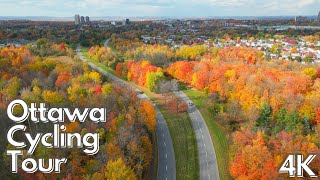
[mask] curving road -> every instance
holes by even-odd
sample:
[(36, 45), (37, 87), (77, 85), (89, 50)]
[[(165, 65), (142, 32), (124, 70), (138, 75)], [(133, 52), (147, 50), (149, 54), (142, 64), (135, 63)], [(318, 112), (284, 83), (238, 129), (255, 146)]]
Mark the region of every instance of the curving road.
[(200, 179), (203, 180), (220, 180), (218, 166), (217, 162), (216, 155), (208, 127), (207, 127), (205, 122), (200, 112), (192, 102), (183, 92), (179, 91), (180, 92), (176, 92), (176, 95), (183, 99), (187, 104), (188, 102), (188, 112), (191, 119), (196, 136), (197, 141), (198, 151), (200, 175)]
[[(157, 180), (176, 180), (176, 167), (173, 144), (170, 133), (165, 120), (162, 114), (158, 108), (154, 103), (153, 105), (157, 112), (156, 117), (157, 124), (156, 125), (156, 133), (158, 146), (158, 161)], [(82, 61), (86, 61), (92, 69), (94, 69), (118, 84), (123, 87), (130, 89), (137, 92), (142, 92), (125, 81), (109, 73), (98, 67), (92, 63), (87, 61), (80, 52), (80, 45), (77, 48), (77, 54)], [(152, 100), (144, 94), (138, 93), (138, 98), (148, 100)], [(104, 45), (107, 46), (109, 41), (108, 39)]]

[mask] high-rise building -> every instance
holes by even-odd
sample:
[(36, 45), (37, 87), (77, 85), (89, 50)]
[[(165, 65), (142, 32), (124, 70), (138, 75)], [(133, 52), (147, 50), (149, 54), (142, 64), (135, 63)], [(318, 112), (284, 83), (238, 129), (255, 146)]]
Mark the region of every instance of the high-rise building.
[(81, 24), (84, 24), (85, 23), (85, 19), (84, 16), (81, 16)]
[(318, 20), (319, 23), (320, 21), (320, 12), (319, 10), (317, 21)]
[(304, 16), (296, 16), (295, 18), (295, 22), (304, 22), (308, 21), (308, 17)]
[(90, 23), (90, 19), (89, 16), (86, 16), (85, 20), (88, 25)]
[(79, 25), (80, 23), (80, 17), (77, 13), (75, 16), (75, 25)]

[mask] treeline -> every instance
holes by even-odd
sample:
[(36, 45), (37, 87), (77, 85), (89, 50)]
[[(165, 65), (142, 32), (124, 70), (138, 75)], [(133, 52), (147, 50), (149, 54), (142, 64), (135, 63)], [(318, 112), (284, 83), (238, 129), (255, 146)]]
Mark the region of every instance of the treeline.
[(79, 30), (73, 23), (69, 22), (45, 22), (23, 21), (1, 21), (2, 26), (0, 28), (0, 44), (11, 43), (16, 43), (20, 44), (33, 43), (39, 39), (45, 38), (57, 44), (63, 43), (69, 45), (74, 50), (79, 42), (82, 46), (89, 47), (101, 44), (101, 39), (104, 39), (109, 36), (108, 31), (109, 30), (97, 28), (93, 26), (83, 27)]
[(28, 45), (29, 50), (35, 55), (38, 56), (42, 57), (49, 56), (74, 56), (75, 53), (74, 52), (67, 44), (63, 43), (57, 44), (52, 42), (45, 38), (43, 38), (37, 40), (34, 45)]
[(120, 35), (112, 34), (110, 38), (110, 43), (113, 48), (121, 54), (125, 54), (128, 50), (136, 48), (142, 46), (144, 43), (140, 41), (139, 37), (137, 33), (131, 33), (125, 32), (127, 33), (123, 33)]
[(107, 47), (94, 46), (89, 49), (89, 58), (95, 62), (98, 62), (109, 67), (113, 67), (113, 70), (118, 62), (118, 58), (114, 52), (113, 53), (112, 49)]
[(152, 65), (149, 61), (137, 61), (139, 62), (131, 61), (127, 61), (122, 63), (118, 63), (116, 69), (116, 74), (121, 77), (129, 81), (132, 81), (141, 86), (147, 87), (150, 90), (155, 92), (159, 90), (159, 83), (164, 77), (163, 71), (162, 69)]
[[(6, 115), (6, 106), (14, 99), (22, 99), (28, 103), (38, 103), (43, 102), (50, 107), (67, 107), (71, 108), (100, 107), (107, 109), (107, 123), (100, 124), (86, 123), (65, 123), (68, 132), (75, 132), (83, 134), (89, 132), (98, 132), (100, 140), (100, 151), (95, 156), (88, 156), (81, 153), (81, 149), (47, 149), (42, 146), (38, 146), (33, 157), (45, 159), (67, 157), (67, 165), (63, 167), (60, 174), (44, 174), (37, 172), (32, 174), (28, 174), (20, 170), (18, 174), (10, 174), (11, 159), (6, 155), (5, 150), (14, 148), (6, 141), (5, 133), (1, 133), (0, 152), (2, 154), (0, 170), (3, 178), (41, 179), (143, 179), (148, 175), (152, 159), (153, 146), (152, 137), (154, 133), (156, 112), (151, 103), (147, 101), (141, 102), (134, 93), (107, 82), (99, 73), (90, 70), (87, 64), (81, 62), (72, 52), (66, 45), (59, 45), (40, 40), (35, 47), (22, 47), (18, 48), (12, 47), (0, 49), (0, 100), (1, 122), (1, 132), (5, 132), (12, 124)], [(52, 124), (25, 124), (28, 128), (28, 132), (33, 133), (35, 129), (43, 133), (52, 131)]]
[(118, 76), (128, 81), (131, 81), (140, 86), (142, 86), (148, 88), (151, 92), (162, 93), (169, 93), (174, 92), (178, 90), (178, 84), (176, 80), (174, 79), (170, 79), (166, 77), (164, 72), (162, 68), (158, 67), (155, 66), (150, 63), (150, 61), (125, 61), (125, 62), (117, 64), (116, 69), (115, 71)]
[(150, 61), (153, 65), (161, 67), (168, 67), (171, 63), (182, 60), (195, 61), (193, 60), (202, 61), (210, 61), (214, 62), (218, 61), (229, 62), (234, 62), (235, 60), (243, 62), (250, 64), (253, 64), (264, 59), (264, 55), (262, 51), (253, 49), (248, 47), (228, 47), (222, 48), (212, 47), (208, 48), (207, 46), (201, 45), (187, 46), (183, 46), (179, 48), (175, 48), (164, 45), (144, 45), (137, 47), (132, 46), (123, 53), (126, 59), (133, 60), (137, 61), (146, 60)]

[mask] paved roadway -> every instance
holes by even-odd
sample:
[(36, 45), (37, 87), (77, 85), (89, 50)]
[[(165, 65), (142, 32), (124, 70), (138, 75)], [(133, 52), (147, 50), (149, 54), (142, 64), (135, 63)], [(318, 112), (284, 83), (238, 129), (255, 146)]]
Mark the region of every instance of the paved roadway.
[(183, 99), (184, 101), (188, 103), (188, 112), (191, 119), (196, 136), (198, 149), (199, 164), (200, 174), (200, 180), (218, 180), (220, 179), (219, 175), (218, 166), (217, 162), (216, 155), (210, 134), (205, 122), (200, 112), (192, 102), (183, 92), (180, 91), (175, 93), (177, 95)]
[[(157, 112), (156, 117), (157, 124), (156, 125), (156, 133), (158, 146), (158, 161), (157, 180), (176, 180), (176, 167), (174, 151), (173, 145), (170, 133), (165, 120), (162, 114), (158, 108), (154, 103), (153, 105)], [(118, 84), (124, 88), (128, 88), (132, 90), (140, 93), (138, 96), (141, 99), (150, 100), (146, 95), (141, 93), (141, 91), (129, 84), (125, 81), (103, 70), (92, 63), (87, 61), (80, 52), (80, 47), (78, 46), (77, 50), (77, 54), (82, 61), (86, 61), (92, 69), (94, 69)], [(107, 40), (104, 45), (107, 46), (109, 41)]]
[(104, 47), (108, 47), (108, 46), (110, 39), (107, 39), (104, 44)]

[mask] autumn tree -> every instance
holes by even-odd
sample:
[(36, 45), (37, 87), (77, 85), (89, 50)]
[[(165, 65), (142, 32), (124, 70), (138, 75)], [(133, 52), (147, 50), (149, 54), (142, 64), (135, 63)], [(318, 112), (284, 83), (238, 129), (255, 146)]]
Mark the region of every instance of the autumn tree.
[(67, 86), (69, 82), (70, 78), (70, 75), (68, 73), (64, 72), (60, 74), (57, 79), (55, 83), (56, 86), (60, 87)]
[(237, 179), (275, 179), (277, 176), (277, 172), (276, 170), (277, 166), (263, 138), (264, 134), (259, 132), (254, 139), (250, 140), (249, 144), (240, 149), (237, 153), (235, 158), (230, 167), (230, 171), (231, 175)]
[(121, 158), (117, 159), (119, 160), (113, 161), (109, 161), (107, 165), (105, 167), (106, 171), (105, 172), (105, 177), (110, 180), (116, 180), (120, 179), (135, 180), (136, 178), (134, 172), (129, 168), (127, 167)]
[(148, 61), (141, 61), (137, 62), (131, 61), (127, 61), (123, 63), (118, 63), (116, 67), (116, 74), (121, 77), (130, 81), (134, 81), (137, 85), (144, 86), (148, 88), (152, 91), (157, 91), (158, 89), (158, 84), (163, 77), (164, 77), (162, 68), (157, 68), (159, 67), (154, 66)]
[(44, 101), (50, 105), (55, 105), (60, 104), (64, 102), (64, 98), (59, 92), (47, 90), (44, 90), (42, 93), (42, 97)]
[(14, 77), (9, 80), (1, 91), (1, 92), (3, 95), (3, 100), (5, 101), (9, 101), (14, 100), (17, 96), (19, 92), (20, 86), (20, 79), (16, 77)]
[(150, 101), (146, 101), (142, 103), (142, 110), (145, 114), (146, 115), (146, 119), (145, 122), (147, 127), (150, 132), (154, 132), (154, 131), (156, 124), (156, 111), (153, 106), (151, 102)]

